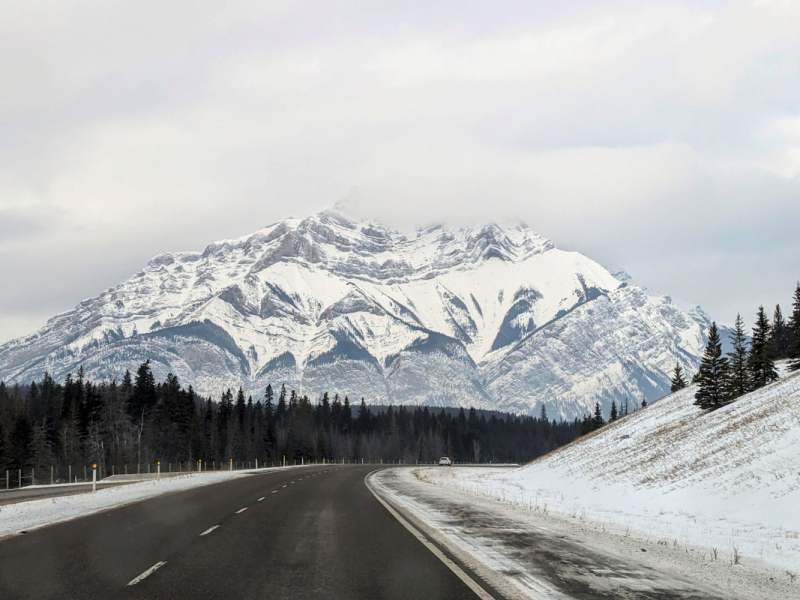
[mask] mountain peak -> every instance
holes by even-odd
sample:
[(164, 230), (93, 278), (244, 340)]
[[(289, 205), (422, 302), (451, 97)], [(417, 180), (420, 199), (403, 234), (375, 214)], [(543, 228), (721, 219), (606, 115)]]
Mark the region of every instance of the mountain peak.
[(38, 333), (0, 346), (0, 380), (27, 381), (47, 371), (58, 379), (82, 366), (91, 378), (118, 378), (148, 359), (159, 377), (171, 372), (204, 395), (240, 385), (257, 397), (268, 382), (287, 385), (308, 394), (338, 391), (378, 403), (461, 405), (532, 412), (544, 400), (553, 414), (572, 418), (599, 401), (608, 405), (616, 397), (647, 394), (649, 399), (668, 387), (668, 373), (678, 355), (692, 368), (702, 351), (703, 335), (696, 318), (622, 283), (599, 264), (576, 252), (563, 252), (524, 224), (433, 225), (403, 232), (372, 220), (352, 217), (338, 205), (303, 218), (287, 218), (247, 236), (211, 243), (201, 252), (166, 253), (153, 258), (143, 270), (121, 284), (52, 319)]

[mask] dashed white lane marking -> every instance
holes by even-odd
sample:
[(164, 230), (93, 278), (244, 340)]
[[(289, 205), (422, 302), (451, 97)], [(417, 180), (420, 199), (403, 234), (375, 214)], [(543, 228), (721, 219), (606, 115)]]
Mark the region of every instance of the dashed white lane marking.
[(213, 526), (201, 533), (200, 536), (205, 536), (209, 534), (220, 526), (216, 525), (214, 526)]
[(161, 567), (165, 565), (167, 561), (160, 561), (154, 565), (132, 580), (126, 585), (130, 586), (135, 585), (142, 581)]
[(271, 493), (277, 493), (278, 490), (272, 490)]
[(286, 488), (288, 484), (286, 485), (284, 485), (281, 487)]
[(260, 497), (258, 500), (258, 502), (260, 502), (264, 500), (266, 498), (264, 497)]
[(234, 514), (239, 514), (247, 510), (247, 507), (243, 508), (235, 512), (237, 513)]

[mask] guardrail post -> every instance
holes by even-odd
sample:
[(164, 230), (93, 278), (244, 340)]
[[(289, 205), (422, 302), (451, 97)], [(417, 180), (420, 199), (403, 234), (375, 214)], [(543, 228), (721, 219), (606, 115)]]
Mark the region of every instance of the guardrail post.
[(6, 470), (6, 488), (8, 491), (9, 487), (9, 472), (10, 471)]
[(72, 483), (72, 465), (69, 465), (68, 468), (68, 483)]
[(96, 494), (96, 481), (97, 469), (97, 465), (96, 462), (93, 466), (92, 492)]
[(18, 469), (18, 487), (21, 488), (22, 488), (22, 470), (20, 469)]
[(161, 464), (159, 460), (157, 463), (157, 479), (160, 479), (161, 470), (160, 466)]
[(85, 464), (84, 467), (84, 481), (88, 481), (87, 470), (87, 468)]

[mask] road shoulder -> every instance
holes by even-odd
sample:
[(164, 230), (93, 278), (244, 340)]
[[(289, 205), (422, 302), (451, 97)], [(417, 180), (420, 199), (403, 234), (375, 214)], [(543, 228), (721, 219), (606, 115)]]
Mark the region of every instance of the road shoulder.
[(508, 598), (535, 598), (608, 597), (653, 599), (770, 598), (792, 598), (776, 588), (777, 582), (746, 576), (739, 566), (716, 565), (716, 570), (706, 569), (708, 578), (688, 577), (677, 568), (675, 557), (665, 560), (667, 554), (675, 554), (698, 570), (698, 549), (668, 548), (659, 540), (642, 541), (632, 536), (623, 536), (596, 530), (579, 519), (568, 519), (508, 505), (419, 481), (417, 469), (392, 469), (376, 474), (374, 484), (418, 526), (481, 577)]

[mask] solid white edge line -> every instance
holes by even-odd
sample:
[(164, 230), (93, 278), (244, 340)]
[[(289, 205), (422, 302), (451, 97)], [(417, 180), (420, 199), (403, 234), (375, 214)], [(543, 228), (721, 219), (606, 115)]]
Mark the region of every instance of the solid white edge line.
[(219, 527), (219, 525), (214, 525), (216, 526), (213, 526), (201, 533), (200, 536), (205, 536), (207, 535)]
[(247, 507), (243, 508), (235, 512), (237, 513), (234, 514), (239, 514), (247, 510)]
[(167, 561), (160, 561), (154, 565), (132, 580), (126, 585), (128, 586), (135, 585), (142, 581), (161, 567), (165, 565)]
[(426, 538), (417, 528), (412, 525), (384, 500), (376, 492), (370, 484), (369, 477), (381, 469), (378, 469), (368, 474), (365, 478), (365, 484), (378, 501), (410, 532), (429, 550), (438, 558), (482, 600), (496, 600), (489, 594), (450, 559), (437, 547)]

